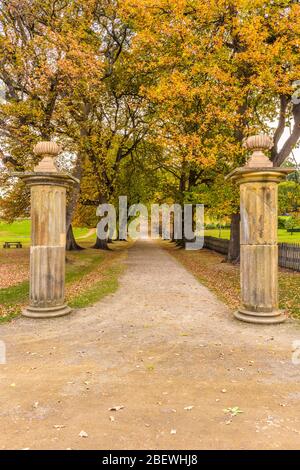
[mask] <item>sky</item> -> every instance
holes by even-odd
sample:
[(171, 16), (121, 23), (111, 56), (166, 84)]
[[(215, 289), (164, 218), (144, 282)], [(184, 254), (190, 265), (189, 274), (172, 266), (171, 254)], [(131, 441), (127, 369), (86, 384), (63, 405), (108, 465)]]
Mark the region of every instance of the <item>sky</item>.
[[(286, 128), (284, 133), (279, 143), (279, 149), (286, 140), (289, 136), (290, 132), (290, 129), (288, 128)], [(295, 150), (294, 148), (293, 155), (294, 155), (296, 160), (299, 166), (300, 164), (300, 148), (296, 148)]]

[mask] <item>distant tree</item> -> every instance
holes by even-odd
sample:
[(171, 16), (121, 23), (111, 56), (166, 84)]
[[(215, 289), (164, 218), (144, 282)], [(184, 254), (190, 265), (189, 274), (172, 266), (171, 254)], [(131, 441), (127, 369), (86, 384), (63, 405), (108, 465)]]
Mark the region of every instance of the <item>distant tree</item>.
[[(161, 125), (158, 131), (164, 140), (176, 148), (176, 155), (185, 161), (182, 176), (185, 181), (192, 161), (199, 167), (199, 174), (205, 175), (205, 169), (214, 167), (220, 158), (226, 159), (228, 164), (223, 167), (226, 172), (245, 162), (245, 153), (242, 148), (243, 139), (251, 133), (271, 131), (271, 123), (278, 121), (271, 157), (275, 165), (282, 165), (300, 139), (300, 104), (293, 99), (294, 93), (293, 83), (298, 79), (300, 70), (299, 47), (300, 6), (298, 1), (266, 2), (262, 0), (249, 1), (235, 0), (226, 3), (182, 0), (175, 2), (164, 0), (140, 0), (138, 10), (136, 0), (124, 0), (122, 4), (123, 14), (135, 30), (134, 47), (140, 53), (136, 69), (148, 77), (152, 74), (153, 80), (146, 83), (147, 93), (156, 104), (161, 117)], [(239, 220), (238, 207), (233, 205), (232, 226), (229, 260), (237, 259), (239, 255), (238, 245)], [(278, 144), (289, 121), (293, 130), (280, 150)], [(180, 189), (187, 190), (184, 183)]]
[(300, 228), (300, 218), (296, 216), (291, 216), (287, 221), (285, 225), (285, 227), (287, 230), (291, 229)]
[[(22, 0), (22, 9), (19, 0), (4, 0), (0, 6), (0, 55), (4, 58), (0, 63), (0, 81), (6, 93), (0, 105), (0, 144), (3, 162), (8, 168), (21, 171), (32, 168), (36, 160), (32, 153), (33, 146), (39, 140), (53, 139), (59, 141), (67, 152), (74, 156), (72, 170), (73, 175), (81, 181), (86, 160), (90, 160), (96, 175), (100, 166), (102, 179), (97, 185), (98, 189), (106, 188), (105, 173), (111, 150), (107, 140), (108, 130), (113, 126), (106, 119), (114, 120), (116, 108), (123, 111), (128, 106), (127, 118), (137, 123), (139, 116), (135, 115), (135, 109), (131, 107), (129, 85), (120, 92), (117, 80), (124, 80), (121, 67), (115, 75), (116, 66), (128, 44), (129, 32), (127, 25), (121, 22), (117, 14), (117, 2), (112, 0), (88, 0), (84, 2), (57, 0)], [(72, 232), (71, 223), (80, 193), (80, 184), (69, 193), (67, 212), (67, 248), (72, 249), (77, 248)], [(129, 140), (133, 141), (139, 137), (129, 135), (124, 123), (123, 129), (115, 128), (116, 138), (109, 141), (114, 145), (119, 138), (119, 150), (117, 160), (123, 158), (125, 153), (130, 151)], [(13, 197), (9, 197), (9, 184), (6, 188), (7, 197), (13, 204)], [(21, 192), (21, 183), (15, 182), (13, 192), (19, 186)], [(123, 137), (126, 141), (126, 150), (123, 144)], [(117, 96), (112, 95), (112, 88)]]
[(279, 184), (278, 192), (279, 214), (284, 215), (282, 214), (287, 214), (296, 213), (300, 211), (300, 184), (294, 181), (287, 181)]

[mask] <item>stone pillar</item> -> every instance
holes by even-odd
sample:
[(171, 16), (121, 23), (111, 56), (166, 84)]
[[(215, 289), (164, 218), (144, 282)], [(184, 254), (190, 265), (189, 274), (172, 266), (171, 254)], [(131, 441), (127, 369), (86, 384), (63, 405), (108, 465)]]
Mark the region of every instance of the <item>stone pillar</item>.
[(31, 189), (31, 237), (30, 260), (30, 303), (22, 312), (25, 317), (45, 318), (66, 315), (72, 310), (65, 303), (64, 296), (65, 274), (66, 217), (66, 188), (77, 180), (67, 174), (59, 173), (55, 165), (54, 158), (59, 154), (60, 148), (53, 142), (40, 142), (34, 149), (35, 153), (43, 157), (39, 165), (35, 167), (33, 172), (19, 173), (13, 175), (20, 177)]
[(245, 167), (235, 169), (228, 177), (240, 184), (240, 201), (241, 223), (240, 229), (241, 241), (240, 269), (241, 283), (241, 306), (235, 314), (236, 318), (247, 322), (267, 324), (280, 323), (285, 320), (285, 314), (278, 309), (278, 257), (277, 234), (278, 202), (278, 183), (285, 179), (286, 175), (294, 171), (290, 168), (275, 168), (263, 151), (271, 148), (273, 144), (271, 139), (266, 135), (250, 136), (245, 143), (247, 149), (254, 151)]

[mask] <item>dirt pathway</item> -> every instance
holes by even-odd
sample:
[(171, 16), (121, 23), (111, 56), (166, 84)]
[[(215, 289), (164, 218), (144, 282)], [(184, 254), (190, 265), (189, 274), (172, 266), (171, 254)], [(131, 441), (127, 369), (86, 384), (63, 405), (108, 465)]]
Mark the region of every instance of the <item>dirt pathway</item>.
[[(247, 325), (232, 319), (231, 313), (204, 287), (166, 252), (152, 242), (138, 242), (129, 252), (127, 268), (118, 291), (92, 307), (63, 318), (37, 321), (23, 318), (0, 327), (0, 339), (5, 341), (7, 349), (7, 365), (0, 365), (0, 423), (1, 429), (0, 448), (63, 449), (117, 449), (153, 449), (300, 448), (300, 367), (292, 364), (292, 341), (300, 339), (300, 327), (296, 322), (274, 327)], [(238, 407), (243, 412), (232, 418), (223, 409)], [(108, 411), (113, 406), (125, 406), (120, 411)], [(85, 431), (88, 437), (79, 437), (80, 431)]]
[(85, 234), (78, 237), (77, 238), (78, 240), (88, 238), (96, 233), (96, 229), (94, 228), (91, 229)]

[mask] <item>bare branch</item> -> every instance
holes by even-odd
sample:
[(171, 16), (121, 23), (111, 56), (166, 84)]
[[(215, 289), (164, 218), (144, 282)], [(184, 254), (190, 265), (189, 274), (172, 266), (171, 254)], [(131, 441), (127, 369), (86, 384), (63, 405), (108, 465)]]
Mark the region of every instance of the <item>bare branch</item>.
[(284, 162), (287, 159), (298, 142), (300, 138), (300, 104), (294, 104), (292, 109), (294, 121), (294, 125), (291, 133), (280, 151), (273, 160), (274, 166), (281, 166)]
[(280, 109), (279, 120), (277, 128), (274, 134), (274, 145), (271, 152), (271, 160), (273, 161), (277, 158), (278, 154), (278, 145), (279, 141), (282, 136), (285, 129), (286, 121), (286, 113), (289, 102), (289, 98), (285, 95), (281, 95), (280, 98)]

